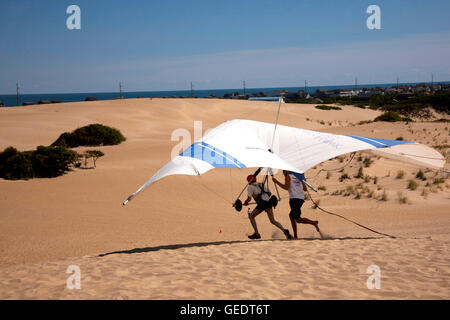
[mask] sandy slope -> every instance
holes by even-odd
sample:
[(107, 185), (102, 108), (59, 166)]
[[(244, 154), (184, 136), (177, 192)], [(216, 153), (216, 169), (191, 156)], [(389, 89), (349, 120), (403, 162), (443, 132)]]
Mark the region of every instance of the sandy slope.
[[(449, 259), (450, 224), (448, 183), (433, 186), (434, 172), (426, 172), (427, 178), (415, 191), (406, 190), (406, 183), (419, 169), (382, 159), (375, 159), (374, 165), (364, 169), (366, 175), (379, 177), (378, 186), (368, 183), (375, 196), (361, 198), (333, 196), (331, 192), (357, 183), (354, 179), (340, 184), (337, 179), (340, 173), (336, 172), (328, 179), (322, 174), (312, 179), (315, 185), (324, 185), (327, 189), (313, 196), (325, 207), (381, 231), (405, 237), (401, 239), (373, 238), (378, 236), (337, 218), (312, 210), (310, 201), (304, 205), (304, 216), (319, 220), (324, 232), (335, 240), (322, 240), (310, 226), (300, 226), (300, 241), (261, 241), (254, 243), (244, 241), (252, 229), (244, 214), (233, 211), (230, 204), (250, 170), (214, 169), (200, 178), (173, 176), (156, 183), (125, 208), (120, 207), (122, 201), (142, 184), (160, 167), (169, 160), (172, 149), (179, 141), (171, 141), (171, 133), (178, 128), (185, 128), (193, 135), (194, 120), (203, 120), (203, 131), (230, 119), (241, 118), (273, 122), (278, 103), (196, 99), (129, 99), (0, 109), (0, 149), (12, 145), (22, 150), (50, 144), (63, 132), (94, 122), (117, 127), (127, 137), (127, 141), (118, 146), (100, 148), (105, 154), (94, 170), (77, 170), (56, 179), (38, 179), (27, 181), (0, 181), (0, 298), (348, 298), (450, 298)], [(283, 105), (280, 124), (324, 131), (394, 139), (400, 136), (432, 145), (447, 144), (448, 125), (444, 123), (376, 124), (355, 125), (360, 121), (373, 119), (379, 112), (344, 106), (342, 111), (321, 111), (311, 105)], [(65, 290), (66, 267), (75, 263), (82, 268), (82, 291)], [(382, 271), (382, 290), (367, 290), (365, 269), (371, 264), (378, 264)], [(282, 239), (262, 214), (257, 220), (264, 239)], [(285, 227), (289, 226), (287, 201), (282, 200), (275, 216)], [(96, 255), (144, 247), (141, 253)], [(361, 165), (355, 160), (345, 170), (353, 176)], [(396, 199), (400, 190), (408, 197), (407, 204), (400, 204)], [(335, 159), (322, 167), (335, 168), (344, 165)], [(390, 198), (387, 202), (375, 199), (384, 189)], [(396, 179), (395, 175), (400, 168), (406, 172), (404, 179)], [(423, 189), (431, 190), (424, 197), (421, 193)], [(201, 284), (193, 289), (192, 282)], [(181, 244), (187, 246), (163, 247)]]

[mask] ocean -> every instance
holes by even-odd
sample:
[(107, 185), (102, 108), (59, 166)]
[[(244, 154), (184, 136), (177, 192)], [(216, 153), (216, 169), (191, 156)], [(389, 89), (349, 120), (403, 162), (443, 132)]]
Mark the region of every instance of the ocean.
[[(30, 102), (36, 104), (41, 100), (57, 101), (62, 102), (76, 102), (83, 101), (88, 97), (94, 97), (100, 100), (111, 100), (119, 97), (119, 92), (90, 92), (88, 93), (56, 93), (34, 94), (20, 94), (20, 106), (25, 102)], [(154, 97), (189, 97), (191, 93), (190, 90), (182, 90), (180, 91), (152, 91), (122, 92), (123, 98)], [(225, 93), (231, 93), (238, 92), (243, 93), (243, 88), (221, 89), (199, 90), (193, 90), (193, 96), (200, 98), (209, 96), (213, 94), (219, 97), (223, 97)], [(300, 90), (304, 90), (304, 87), (278, 87), (276, 88), (246, 88), (245, 93), (249, 94), (263, 91), (269, 95), (273, 94), (278, 90), (287, 90), (291, 92)], [(319, 89), (329, 90), (336, 89), (354, 89), (355, 85), (337, 85), (333, 86), (312, 86), (306, 88), (307, 92), (312, 93)], [(15, 94), (9, 95), (0, 95), (0, 100), (6, 107), (17, 106), (17, 98)], [(365, 88), (381, 87), (385, 88), (398, 85), (395, 83), (386, 83), (384, 84), (364, 84), (358, 85), (358, 89)], [(419, 83), (399, 83), (399, 85), (414, 85)]]

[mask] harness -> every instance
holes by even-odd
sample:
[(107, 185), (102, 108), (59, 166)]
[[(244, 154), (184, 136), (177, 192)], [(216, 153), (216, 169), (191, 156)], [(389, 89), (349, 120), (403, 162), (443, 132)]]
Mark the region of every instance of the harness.
[(256, 183), (257, 187), (259, 188), (261, 192), (256, 196), (255, 200), (258, 204), (262, 202), (267, 200), (262, 200), (262, 196), (263, 194), (267, 194), (269, 198), (269, 200), (272, 195), (270, 191), (265, 191), (264, 184), (265, 183)]

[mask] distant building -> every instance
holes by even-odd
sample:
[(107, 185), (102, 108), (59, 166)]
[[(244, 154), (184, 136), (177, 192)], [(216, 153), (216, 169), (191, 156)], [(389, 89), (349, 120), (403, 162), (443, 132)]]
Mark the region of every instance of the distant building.
[(358, 92), (353, 90), (349, 91), (340, 91), (339, 96), (342, 97), (350, 97), (357, 96), (358, 94)]

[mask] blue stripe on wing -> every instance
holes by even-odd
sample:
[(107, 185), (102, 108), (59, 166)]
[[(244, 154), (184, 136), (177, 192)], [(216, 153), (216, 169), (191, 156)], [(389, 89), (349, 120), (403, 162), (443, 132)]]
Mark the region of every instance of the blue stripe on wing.
[(238, 160), (225, 152), (215, 147), (204, 142), (196, 142), (183, 152), (179, 155), (182, 156), (189, 157), (198, 159), (207, 162), (216, 168), (224, 167), (239, 168), (245, 168), (246, 166)]
[(378, 148), (383, 148), (390, 147), (402, 144), (413, 143), (413, 142), (398, 140), (392, 140), (373, 138), (356, 136), (348, 135), (345, 136), (350, 137), (364, 142), (374, 146)]

